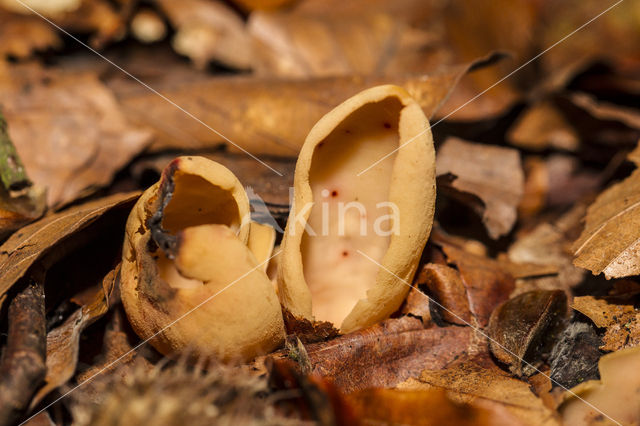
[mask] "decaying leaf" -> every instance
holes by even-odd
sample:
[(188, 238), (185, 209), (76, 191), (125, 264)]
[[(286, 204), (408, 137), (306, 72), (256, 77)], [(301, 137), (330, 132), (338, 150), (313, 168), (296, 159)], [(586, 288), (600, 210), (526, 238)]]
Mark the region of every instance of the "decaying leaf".
[(533, 105), (520, 115), (517, 120), (508, 132), (507, 137), (512, 145), (531, 150), (541, 151), (549, 148), (553, 148), (571, 151), (575, 150), (578, 146), (579, 142), (579, 137), (576, 131), (558, 109), (549, 101), (542, 101)]
[(572, 387), (591, 379), (599, 379), (597, 365), (602, 353), (598, 348), (601, 343), (594, 326), (585, 322), (572, 322), (558, 337), (548, 361), (551, 369), (550, 377), (555, 385), (567, 387)]
[(355, 12), (332, 9), (318, 13), (294, 10), (252, 13), (247, 27), (254, 41), (255, 69), (259, 74), (286, 77), (317, 77), (356, 74), (364, 75), (377, 74), (389, 75), (400, 70), (404, 73), (434, 71), (442, 64), (440, 51), (433, 49), (433, 34), (425, 30), (409, 27), (406, 22), (396, 16), (367, 8)]
[[(87, 228), (91, 224), (97, 221), (103, 216), (110, 212), (126, 212), (138, 197), (139, 193), (133, 193), (117, 194), (76, 206), (62, 212), (50, 215), (36, 222), (24, 227), (10, 237), (0, 248), (0, 268), (3, 272), (0, 278), (0, 295), (5, 294), (27, 271), (33, 264), (53, 251), (53, 258), (59, 258), (76, 243), (81, 243), (83, 239), (91, 235)], [(80, 235), (79, 231), (86, 231)]]
[(9, 133), (34, 183), (48, 188), (48, 205), (59, 206), (70, 202), (110, 182), (114, 174), (149, 143), (151, 135), (149, 131), (132, 126), (121, 111), (113, 96), (92, 73), (63, 73), (45, 70), (35, 67), (10, 66), (7, 75), (0, 75), (0, 95), (6, 119), (9, 124)]
[(26, 0), (22, 1), (2, 0), (2, 6), (7, 9), (20, 14), (31, 15), (42, 21), (41, 15), (55, 22), (55, 24), (71, 32), (91, 33), (90, 43), (97, 48), (103, 47), (106, 43), (122, 37), (125, 33), (125, 24), (129, 13), (135, 1), (131, 0), (121, 0), (114, 2), (102, 0), (75, 0), (39, 1)]
[[(61, 47), (62, 41), (52, 26), (38, 17), (34, 16), (20, 16), (0, 9), (0, 20), (3, 24), (0, 28), (0, 62), (7, 56), (24, 59), (32, 55), (34, 51), (43, 51), (48, 49)], [(13, 0), (5, 0), (8, 2), (18, 4)]]
[(600, 348), (607, 351), (616, 351), (621, 349), (640, 345), (640, 311), (636, 310), (631, 300), (627, 301), (628, 304), (619, 304), (615, 303), (615, 298), (596, 298), (592, 296), (584, 296), (573, 298), (572, 308), (580, 312), (591, 319), (598, 328), (606, 328), (605, 334), (602, 338), (603, 344)]
[[(83, 306), (75, 312), (60, 326), (49, 332), (47, 336), (47, 355), (46, 360), (47, 372), (44, 386), (38, 390), (31, 402), (31, 408), (35, 407), (48, 393), (66, 383), (75, 374), (79, 353), (80, 337), (84, 330), (107, 312), (109, 295), (105, 293), (103, 287), (94, 290), (91, 302)], [(104, 278), (103, 285), (112, 286), (119, 276), (119, 265)]]
[(448, 322), (460, 325), (468, 325), (472, 320), (467, 293), (459, 272), (453, 268), (445, 265), (433, 264), (424, 265), (417, 278), (417, 284), (425, 284), (428, 288), (433, 298), (443, 307), (441, 312), (442, 318)]
[(608, 354), (602, 357), (599, 362), (599, 368), (602, 379), (585, 382), (571, 389), (571, 393), (565, 393), (566, 402), (560, 407), (563, 423), (573, 425), (610, 425), (615, 424), (634, 425), (640, 423), (640, 372), (640, 347), (625, 349)]
[(473, 426), (494, 425), (523, 425), (518, 419), (502, 407), (497, 405), (485, 407), (481, 404), (455, 402), (447, 396), (443, 389), (411, 390), (385, 389), (367, 389), (346, 395), (345, 398), (355, 416), (363, 424), (379, 424), (437, 426), (445, 424)]
[(491, 316), (488, 329), (488, 335), (490, 339), (489, 347), (496, 358), (508, 365), (511, 372), (518, 376), (533, 374), (541, 362), (541, 355), (550, 350), (555, 338), (561, 327), (567, 311), (567, 301), (565, 293), (559, 290), (551, 291), (540, 290), (523, 293), (503, 303), (495, 309)]
[[(628, 178), (612, 186), (600, 194), (594, 203), (587, 209), (585, 229), (572, 247), (575, 256), (574, 265), (590, 270), (595, 275), (603, 273), (607, 279), (636, 275), (640, 273), (640, 204), (640, 169), (636, 169)], [(639, 165), (637, 155), (639, 147), (628, 158)]]
[(212, 59), (229, 66), (240, 69), (248, 69), (251, 63), (252, 55), (250, 39), (246, 32), (244, 23), (239, 15), (221, 1), (191, 0), (185, 0), (178, 2), (170, 0), (156, 0), (176, 30), (172, 40), (172, 45), (177, 52), (190, 58), (198, 68), (204, 68)]
[(445, 367), (460, 357), (464, 357), (474, 352), (478, 344), (474, 336), (473, 330), (467, 327), (435, 327), (424, 329), (422, 322), (418, 318), (404, 317), (384, 321), (371, 327), (324, 342), (305, 345), (312, 367), (312, 372), (331, 379), (342, 391), (347, 392), (373, 387), (391, 387), (411, 377), (416, 377), (426, 366), (436, 369)]
[(508, 298), (514, 287), (515, 281), (512, 275), (503, 268), (500, 262), (483, 256), (479, 256), (462, 250), (439, 239), (433, 241), (441, 245), (449, 263), (454, 264), (460, 272), (462, 281), (465, 286), (471, 312), (476, 322), (480, 327), (484, 327), (488, 324), (490, 315), (496, 306)]
[(574, 266), (572, 262), (572, 257), (568, 249), (575, 228), (580, 226), (580, 221), (584, 214), (585, 208), (583, 204), (578, 204), (553, 223), (541, 223), (529, 233), (522, 236), (512, 244), (508, 251), (508, 257), (512, 262), (526, 263), (532, 263), (552, 266), (558, 268), (558, 274), (548, 276), (523, 278), (516, 280), (516, 289), (513, 295), (532, 290), (552, 290), (559, 289), (564, 291), (570, 296), (570, 289), (582, 281), (586, 271)]
[[(297, 155), (308, 132), (321, 117), (341, 102), (366, 88), (382, 84), (391, 83), (403, 86), (421, 106), (427, 117), (432, 115), (466, 71), (467, 66), (458, 66), (429, 75), (399, 76), (390, 77), (376, 76), (346, 76), (305, 80), (266, 80), (242, 77), (216, 78), (206, 78), (194, 81), (159, 82), (154, 88), (206, 124), (209, 128), (197, 121), (185, 116), (184, 112), (144, 88), (131, 84), (114, 86), (115, 94), (129, 117), (156, 130), (158, 136), (151, 147), (155, 150), (166, 148), (194, 149), (215, 147), (224, 144), (232, 151), (239, 151), (238, 146), (254, 154), (264, 154), (288, 156)], [(213, 132), (210, 128), (214, 129), (226, 138)]]
[(543, 425), (548, 426), (560, 424), (553, 411), (546, 407), (542, 400), (534, 395), (528, 383), (513, 378), (493, 364), (488, 358), (478, 358), (474, 360), (461, 362), (441, 370), (428, 369), (422, 372), (418, 379), (410, 379), (399, 386), (400, 389), (444, 389), (448, 391), (447, 395), (455, 401), (468, 403), (485, 404), (489, 407), (501, 406), (525, 425), (538, 426)]
[[(514, 149), (472, 143), (455, 138), (450, 138), (438, 149), (437, 162), (437, 174), (439, 178), (439, 189), (452, 191), (470, 204), (473, 209), (482, 216), (485, 225), (490, 236), (495, 239), (508, 233), (515, 223), (517, 216), (517, 207), (524, 192), (524, 176), (518, 152)], [(450, 175), (452, 179), (442, 179), (443, 175)]]

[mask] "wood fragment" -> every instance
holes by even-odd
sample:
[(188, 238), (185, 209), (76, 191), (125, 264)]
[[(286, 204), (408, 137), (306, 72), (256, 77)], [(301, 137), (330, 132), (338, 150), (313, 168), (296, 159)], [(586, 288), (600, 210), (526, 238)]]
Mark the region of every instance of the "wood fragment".
[(46, 371), (45, 361), (46, 345), (46, 333), (43, 276), (32, 278), (26, 288), (13, 299), (9, 307), (9, 324), (7, 345), (4, 351), (0, 368), (0, 425), (10, 425), (18, 421), (23, 411), (27, 408), (32, 396), (44, 378)]

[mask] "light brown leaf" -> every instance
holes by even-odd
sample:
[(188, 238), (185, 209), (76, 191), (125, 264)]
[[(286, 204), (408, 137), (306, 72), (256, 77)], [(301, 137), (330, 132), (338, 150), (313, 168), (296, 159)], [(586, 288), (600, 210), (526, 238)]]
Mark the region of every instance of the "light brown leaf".
[(239, 69), (246, 69), (250, 68), (252, 57), (251, 43), (242, 18), (233, 10), (222, 2), (218, 1), (198, 0), (185, 0), (178, 2), (171, 0), (158, 0), (157, 2), (176, 30), (172, 40), (172, 45), (177, 52), (189, 57), (199, 69), (205, 68), (209, 61), (215, 60), (226, 65)]
[(601, 193), (593, 204), (589, 206), (586, 216), (586, 222), (584, 230), (573, 246), (575, 265), (589, 270), (595, 275), (603, 273), (607, 279), (636, 275), (640, 273), (640, 169), (636, 169), (630, 176), (621, 182), (613, 185)]
[(296, 11), (264, 12), (252, 13), (247, 27), (254, 41), (255, 69), (260, 75), (287, 77), (314, 77), (359, 74), (391, 74), (401, 70), (403, 73), (436, 71), (443, 64), (441, 52), (432, 46), (434, 35), (425, 30), (409, 27), (405, 21), (382, 11), (368, 7), (357, 12), (334, 10), (313, 13)]
[[(380, 77), (348, 76), (306, 80), (276, 80), (241, 77), (213, 78), (202, 78), (194, 81), (188, 80), (158, 82), (154, 88), (240, 147), (254, 154), (264, 154), (292, 156), (297, 154), (308, 132), (318, 119), (345, 99), (368, 87), (389, 83), (401, 85), (418, 101), (428, 117), (436, 110), (466, 70), (467, 66), (459, 66), (431, 75)], [(154, 150), (172, 147), (186, 149), (209, 148), (223, 144), (233, 151), (238, 151), (238, 148), (199, 122), (186, 116), (184, 112), (139, 85), (114, 85), (117, 96), (129, 116), (157, 131), (158, 137), (152, 146)]]
[(79, 231), (86, 230), (89, 225), (98, 220), (108, 212), (118, 209), (129, 209), (140, 194), (136, 192), (132, 193), (117, 194), (83, 204), (55, 214), (50, 215), (21, 229), (12, 235), (0, 248), (0, 270), (4, 272), (0, 276), (0, 296), (5, 294), (25, 273), (33, 264), (55, 249), (58, 249), (54, 257), (59, 257), (64, 251), (62, 245), (73, 246), (72, 241), (74, 237), (80, 241), (87, 235), (79, 235)]
[(640, 347), (634, 347), (607, 354), (600, 359), (599, 364), (601, 380), (593, 380), (582, 383), (571, 389), (571, 393), (565, 393), (565, 401), (560, 408), (564, 424), (581, 426), (586, 425), (611, 425), (616, 424), (635, 425), (640, 423), (640, 399), (638, 395), (640, 391)]
[(580, 297), (575, 297), (572, 304), (572, 308), (578, 311), (591, 319), (598, 328), (606, 328), (606, 332), (602, 338), (603, 344), (600, 348), (607, 351), (614, 351), (629, 347), (640, 346), (640, 311), (635, 309), (631, 300), (629, 304), (618, 304), (608, 298), (596, 298), (592, 296), (584, 296)]
[(455, 138), (450, 138), (439, 148), (436, 163), (438, 176), (452, 174), (452, 179), (440, 179), (440, 189), (450, 189), (455, 193), (470, 194), (478, 198), (481, 202), (472, 203), (471, 207), (478, 213), (482, 215), (483, 221), (491, 238), (495, 239), (508, 233), (515, 223), (517, 216), (517, 208), (524, 191), (524, 176), (518, 152), (514, 149), (472, 143)]
[(9, 127), (9, 133), (32, 180), (38, 185), (48, 188), (48, 205), (60, 206), (109, 183), (115, 173), (148, 145), (151, 135), (150, 131), (131, 126), (113, 96), (98, 79), (95, 75), (88, 73), (68, 73), (44, 70), (37, 67), (10, 66), (6, 75), (0, 74), (0, 97)]
[(560, 424), (555, 415), (541, 400), (533, 394), (528, 383), (513, 378), (493, 364), (490, 360), (484, 359), (462, 362), (441, 370), (428, 369), (422, 372), (418, 379), (412, 379), (402, 384), (399, 388), (404, 389), (446, 389), (449, 397), (456, 401), (467, 403), (473, 402), (490, 404), (487, 406), (501, 406), (526, 425), (543, 425), (548, 426)]
[(517, 280), (514, 295), (533, 290), (553, 290), (557, 289), (565, 291), (568, 297), (572, 295), (570, 289), (580, 283), (585, 275), (585, 271), (573, 265), (571, 255), (567, 248), (570, 243), (575, 228), (580, 226), (585, 209), (584, 205), (579, 204), (553, 223), (542, 223), (528, 233), (523, 235), (512, 244), (508, 250), (508, 257), (511, 261), (519, 263), (532, 263), (551, 266), (558, 269), (558, 275), (522, 278)]
[[(58, 48), (62, 46), (62, 41), (52, 26), (38, 17), (32, 16), (20, 16), (0, 9), (0, 20), (3, 24), (0, 27), (0, 63), (7, 56), (11, 56), (22, 59), (27, 58), (35, 51), (41, 51), (52, 48)], [(10, 2), (19, 5), (17, 2), (12, 1)]]
[(510, 143), (516, 147), (539, 151), (551, 148), (573, 151), (577, 149), (579, 142), (579, 138), (577, 133), (562, 114), (560, 110), (549, 101), (543, 101), (534, 104), (521, 114), (506, 135)]

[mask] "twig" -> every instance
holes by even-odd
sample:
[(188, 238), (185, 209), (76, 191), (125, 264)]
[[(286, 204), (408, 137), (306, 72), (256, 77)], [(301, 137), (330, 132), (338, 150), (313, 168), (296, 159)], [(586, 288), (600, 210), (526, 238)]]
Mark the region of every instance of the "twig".
[(0, 366), (0, 426), (14, 424), (28, 406), (32, 396), (44, 379), (46, 371), (45, 357), (46, 353), (46, 330), (43, 279), (32, 279), (28, 286), (12, 300), (8, 312), (9, 323), (7, 343)]

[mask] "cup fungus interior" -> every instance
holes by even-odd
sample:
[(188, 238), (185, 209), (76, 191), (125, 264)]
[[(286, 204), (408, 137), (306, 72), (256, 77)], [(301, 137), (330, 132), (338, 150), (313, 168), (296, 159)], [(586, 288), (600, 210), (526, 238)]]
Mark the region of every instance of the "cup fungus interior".
[(304, 276), (312, 296), (312, 311), (316, 320), (329, 321), (339, 326), (359, 300), (366, 298), (366, 291), (375, 284), (379, 266), (358, 252), (359, 250), (380, 263), (390, 244), (390, 237), (399, 221), (399, 212), (389, 204), (389, 194), (395, 155), (391, 155), (358, 177), (359, 173), (399, 147), (398, 125), (402, 105), (397, 98), (389, 98), (382, 101), (367, 104), (352, 113), (337, 126), (327, 137), (315, 145), (309, 173), (309, 179), (314, 203), (310, 211), (305, 232), (300, 243)]
[(241, 220), (236, 201), (229, 190), (215, 185), (200, 176), (176, 171), (173, 176), (174, 187), (172, 197), (163, 212), (162, 228), (173, 234), (188, 227), (206, 224), (225, 224), (235, 231), (239, 228)]
[[(230, 190), (219, 187), (197, 175), (184, 173), (178, 170), (172, 176), (173, 186), (171, 198), (163, 210), (162, 221), (162, 228), (170, 234), (175, 235), (182, 230), (191, 227), (206, 224), (223, 224), (235, 231), (239, 229), (241, 222), (237, 201), (233, 197)], [(204, 285), (202, 281), (184, 276), (176, 267), (173, 260), (169, 259), (163, 251), (159, 249), (155, 254), (158, 267), (159, 276), (173, 288), (194, 288)]]

